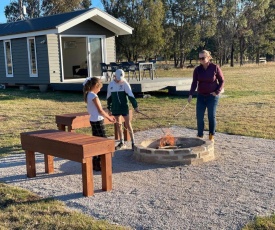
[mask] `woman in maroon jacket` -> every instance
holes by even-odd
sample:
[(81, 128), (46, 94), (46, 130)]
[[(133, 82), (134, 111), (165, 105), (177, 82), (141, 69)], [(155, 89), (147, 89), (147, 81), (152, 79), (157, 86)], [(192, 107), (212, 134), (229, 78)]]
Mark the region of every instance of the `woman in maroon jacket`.
[(224, 86), (224, 77), (222, 72), (219, 66), (212, 63), (209, 61), (212, 59), (210, 51), (204, 50), (199, 53), (199, 59), (201, 64), (194, 69), (193, 76), (193, 80), (189, 94), (188, 102), (190, 103), (193, 95), (196, 89), (198, 93), (197, 97), (196, 110), (197, 124), (198, 132), (197, 136), (202, 138), (204, 130), (204, 116), (206, 108), (208, 113), (209, 131), (209, 140), (214, 141), (215, 130), (216, 126), (216, 109), (218, 104), (219, 96)]

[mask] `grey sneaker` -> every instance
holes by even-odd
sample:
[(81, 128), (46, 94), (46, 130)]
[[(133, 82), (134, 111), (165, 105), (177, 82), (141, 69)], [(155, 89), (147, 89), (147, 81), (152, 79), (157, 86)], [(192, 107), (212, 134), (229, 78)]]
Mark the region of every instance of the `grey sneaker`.
[(115, 150), (120, 150), (128, 148), (127, 147), (124, 143), (120, 142), (115, 148)]

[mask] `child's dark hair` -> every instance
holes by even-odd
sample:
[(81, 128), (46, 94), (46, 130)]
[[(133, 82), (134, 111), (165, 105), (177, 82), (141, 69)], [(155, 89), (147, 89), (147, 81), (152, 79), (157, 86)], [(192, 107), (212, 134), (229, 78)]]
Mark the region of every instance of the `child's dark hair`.
[(87, 80), (86, 81), (83, 87), (83, 92), (84, 100), (87, 104), (87, 96), (88, 94), (92, 89), (94, 87), (97, 85), (101, 86), (102, 84), (101, 80), (100, 79), (95, 77), (92, 77)]

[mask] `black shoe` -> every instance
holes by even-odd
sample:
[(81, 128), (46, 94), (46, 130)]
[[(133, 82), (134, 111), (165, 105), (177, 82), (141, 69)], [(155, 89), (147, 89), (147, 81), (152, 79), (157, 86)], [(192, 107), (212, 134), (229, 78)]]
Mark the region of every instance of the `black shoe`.
[(126, 149), (126, 145), (124, 143), (120, 142), (115, 148), (115, 150), (119, 150)]

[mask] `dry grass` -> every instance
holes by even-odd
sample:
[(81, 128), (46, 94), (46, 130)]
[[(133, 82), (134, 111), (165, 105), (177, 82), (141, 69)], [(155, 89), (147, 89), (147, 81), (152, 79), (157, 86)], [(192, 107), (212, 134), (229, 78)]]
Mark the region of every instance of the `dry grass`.
[[(220, 100), (217, 113), (217, 132), (275, 139), (275, 88), (272, 84), (275, 70), (275, 62), (264, 65), (248, 65), (241, 67), (222, 67), (225, 77), (225, 94)], [(55, 115), (60, 114), (86, 111), (86, 106), (83, 101), (81, 92), (53, 92), (41, 93), (36, 89), (21, 91), (17, 88), (0, 90), (0, 132), (1, 136), (0, 149), (0, 156), (17, 153), (22, 153), (20, 142), (20, 133), (33, 130), (44, 129), (56, 129)], [(59, 229), (70, 229), (69, 225), (81, 229), (87, 229), (91, 228), (90, 222), (80, 227), (77, 222), (81, 223), (85, 222), (77, 213), (73, 219), (58, 201), (51, 206), (51, 201), (43, 201), (33, 195), (27, 200), (18, 202), (15, 193), (24, 194), (21, 190), (14, 193), (14, 189), (0, 184), (1, 209), (0, 216), (0, 229), (21, 229), (32, 222), (33, 216), (37, 216), (36, 223), (38, 224), (43, 218), (46, 222), (31, 227), (50, 229), (54, 225), (59, 225)], [(186, 107), (185, 111), (175, 118), (174, 116), (187, 104), (187, 97), (173, 97), (168, 95), (166, 91), (153, 92), (151, 98), (137, 98), (140, 110), (153, 119), (163, 127), (174, 125), (196, 129), (195, 108), (195, 99)], [(135, 131), (153, 128), (158, 126), (155, 122), (139, 114), (134, 114), (133, 126)], [(166, 70), (158, 69), (158, 75), (165, 77), (189, 77), (193, 74), (191, 69), (174, 69)], [(106, 229), (110, 227), (107, 223), (95, 223), (93, 229)], [(261, 218), (261, 222), (274, 226), (274, 217)], [(107, 126), (108, 135), (113, 135), (113, 126)], [(106, 107), (105, 94), (101, 94), (102, 105)], [(52, 222), (43, 216), (54, 216), (60, 212)], [(249, 229), (274, 229), (272, 228), (259, 228), (249, 224)], [(83, 133), (90, 133), (90, 128), (78, 130)], [(10, 204), (5, 203), (7, 196), (10, 200)], [(49, 206), (54, 212), (48, 212)]]
[[(231, 134), (237, 134), (271, 139), (275, 139), (275, 123), (273, 122), (275, 115), (275, 89), (272, 83), (272, 77), (275, 71), (275, 63), (263, 65), (253, 65), (233, 68), (227, 67), (222, 67), (225, 77), (225, 97), (221, 98), (218, 108), (217, 115), (218, 126), (216, 131)], [(55, 115), (59, 114), (86, 111), (86, 106), (83, 101), (81, 92), (53, 92), (41, 93), (36, 89), (30, 89), (25, 91), (21, 91), (17, 88), (12, 89), (0, 90), (0, 109), (1, 113), (0, 132), (2, 139), (0, 145), (1, 149), (0, 154), (9, 154), (21, 152), (20, 140), (19, 136), (21, 132), (40, 129), (56, 129)], [(164, 127), (168, 127), (174, 125), (196, 129), (195, 108), (195, 99), (187, 106), (185, 111), (174, 118), (175, 115), (187, 104), (187, 97), (173, 97), (168, 95), (166, 91), (160, 91), (151, 93), (152, 97), (148, 98), (138, 98), (140, 110), (160, 124)], [(140, 114), (134, 114), (133, 126), (135, 131), (143, 130), (153, 128), (158, 126), (156, 123)], [(172, 69), (170, 70), (158, 70), (158, 74), (171, 77), (190, 77), (193, 71), (189, 69)], [(103, 106), (106, 106), (105, 94), (102, 94), (101, 99)], [(112, 127), (108, 125), (108, 134), (113, 135)], [(84, 129), (77, 132), (90, 133), (90, 129)]]
[(51, 199), (42, 199), (36, 195), (25, 190), (0, 183), (0, 205), (1, 209), (0, 216), (0, 230), (17, 229), (57, 229), (62, 230), (87, 229), (118, 229), (116, 230), (129, 229), (116, 225), (109, 224), (107, 221), (98, 221), (87, 215), (82, 214), (79, 212), (69, 210), (62, 204), (64, 203)]

